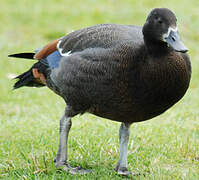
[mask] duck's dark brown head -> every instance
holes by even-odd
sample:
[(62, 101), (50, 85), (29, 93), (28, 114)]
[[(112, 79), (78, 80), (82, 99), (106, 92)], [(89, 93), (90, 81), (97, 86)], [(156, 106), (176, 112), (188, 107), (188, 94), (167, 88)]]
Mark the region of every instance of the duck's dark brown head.
[(187, 47), (183, 44), (179, 37), (177, 27), (177, 20), (175, 14), (170, 10), (166, 8), (155, 8), (157, 9), (153, 9), (147, 18), (146, 22), (143, 27), (143, 33), (145, 42), (147, 42), (149, 44), (158, 44), (158, 45), (162, 44), (162, 46), (169, 47), (173, 48), (175, 51), (181, 52), (185, 52), (184, 53), (188, 51)]

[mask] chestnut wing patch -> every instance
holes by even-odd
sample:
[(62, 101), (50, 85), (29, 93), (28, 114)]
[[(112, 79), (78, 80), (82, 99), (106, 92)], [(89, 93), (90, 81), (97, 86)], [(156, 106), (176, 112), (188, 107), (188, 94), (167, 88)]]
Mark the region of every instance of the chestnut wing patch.
[(57, 40), (55, 40), (45, 46), (35, 54), (34, 58), (39, 60), (42, 59), (46, 58), (46, 57), (52, 53), (57, 50), (57, 44), (59, 40), (58, 38)]

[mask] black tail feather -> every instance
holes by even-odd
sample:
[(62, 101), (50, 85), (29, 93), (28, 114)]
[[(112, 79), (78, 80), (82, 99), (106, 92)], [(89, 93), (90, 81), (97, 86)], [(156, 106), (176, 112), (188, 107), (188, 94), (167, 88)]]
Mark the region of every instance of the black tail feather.
[[(17, 89), (23, 86), (36, 87), (40, 87), (45, 86), (45, 85), (41, 83), (41, 82), (34, 78), (32, 71), (33, 67), (34, 68), (38, 69), (38, 71), (44, 73), (42, 74), (46, 74), (46, 71), (48, 67), (49, 66), (45, 64), (41, 61), (41, 62), (39, 61), (33, 65), (29, 70), (21, 74), (14, 78), (19, 80), (14, 84), (13, 89)], [(15, 54), (12, 54), (7, 57), (21, 58), (30, 59), (34, 59), (34, 57), (35, 53), (19, 53)]]
[(40, 87), (44, 86), (44, 85), (38, 82), (36, 82), (32, 73), (32, 67), (31, 69), (25, 72), (14, 78), (14, 79), (18, 79), (18, 81), (14, 84), (13, 89), (17, 89), (23, 86), (36, 87)]
[(27, 71), (16, 77), (14, 78), (19, 80), (14, 84), (13, 89), (15, 89), (19, 88), (23, 86), (25, 86), (32, 81), (33, 81), (34, 78), (31, 71), (32, 70)]
[(34, 59), (34, 57), (35, 53), (16, 53), (18, 54), (12, 54), (7, 56), (9, 57), (22, 58), (27, 59)]

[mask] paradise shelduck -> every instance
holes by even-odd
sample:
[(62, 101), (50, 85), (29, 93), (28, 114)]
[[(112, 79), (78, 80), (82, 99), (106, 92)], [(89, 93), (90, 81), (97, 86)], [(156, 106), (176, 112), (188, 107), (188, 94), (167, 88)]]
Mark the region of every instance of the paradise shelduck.
[(68, 134), (72, 124), (70, 119), (78, 114), (82, 114), (88, 112), (104, 118), (116, 121), (121, 122), (121, 126), (119, 131), (120, 139), (120, 149), (119, 160), (115, 168), (118, 173), (125, 175), (129, 174), (127, 167), (127, 149), (130, 131), (130, 125), (135, 122), (138, 122), (150, 119), (161, 114), (180, 100), (188, 89), (191, 75), (191, 65), (189, 57), (186, 53), (188, 50), (179, 38), (176, 22), (176, 17), (172, 11), (166, 8), (156, 8), (150, 12), (143, 27), (130, 25), (106, 24), (102, 24), (78, 30), (58, 39), (39, 49), (32, 53), (22, 53), (9, 55), (9, 57), (25, 58), (38, 60), (29, 70), (16, 77), (19, 80), (14, 84), (14, 89), (19, 88), (23, 86), (38, 87), (46, 86), (52, 90), (64, 99), (67, 105), (63, 116), (60, 120), (60, 130), (59, 147), (56, 158), (56, 167), (62, 167), (72, 173), (86, 173), (90, 171), (79, 168), (72, 168), (68, 163), (67, 150)]

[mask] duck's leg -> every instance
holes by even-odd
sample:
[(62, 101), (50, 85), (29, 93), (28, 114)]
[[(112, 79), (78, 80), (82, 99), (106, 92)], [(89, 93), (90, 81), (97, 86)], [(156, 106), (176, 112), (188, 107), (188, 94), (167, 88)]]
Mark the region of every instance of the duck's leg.
[(60, 127), (59, 132), (59, 146), (58, 151), (56, 157), (56, 167), (63, 166), (61, 165), (66, 165), (67, 163), (67, 146), (68, 136), (70, 129), (72, 125), (71, 119), (70, 117), (66, 117), (64, 114), (63, 116), (60, 120), (59, 129)]
[(59, 140), (59, 148), (56, 157), (56, 167), (59, 168), (63, 168), (63, 170), (68, 171), (72, 174), (85, 174), (89, 172), (90, 172), (90, 170), (86, 170), (82, 169), (79, 167), (72, 167), (68, 164), (67, 157), (67, 150), (68, 136), (71, 126), (72, 126), (71, 117), (68, 117), (65, 113), (62, 118), (60, 120)]
[(127, 168), (127, 159), (128, 151), (127, 153), (128, 149), (128, 144), (130, 132), (130, 124), (124, 123), (122, 123), (120, 127), (119, 134), (120, 146), (120, 150), (119, 159), (115, 169), (118, 173), (118, 174), (122, 175), (126, 175), (130, 174), (130, 173)]

